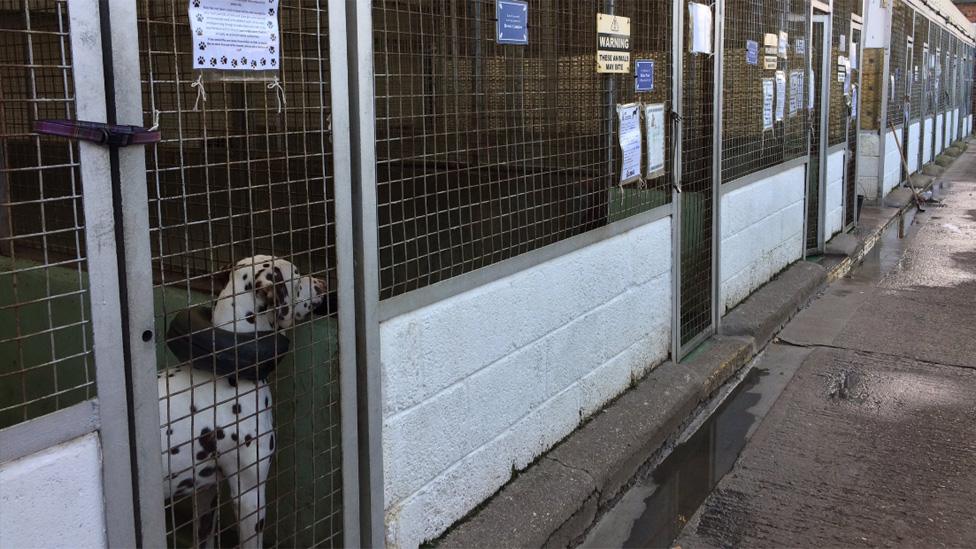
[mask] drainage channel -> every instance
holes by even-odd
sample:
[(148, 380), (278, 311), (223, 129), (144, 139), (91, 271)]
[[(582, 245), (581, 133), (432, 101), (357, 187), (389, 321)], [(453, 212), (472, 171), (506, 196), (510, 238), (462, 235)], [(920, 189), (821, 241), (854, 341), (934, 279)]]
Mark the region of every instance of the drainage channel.
[(749, 370), (729, 395), (687, 440), (675, 447), (667, 458), (626, 492), (592, 529), (580, 547), (587, 548), (629, 547), (668, 548), (717, 483), (733, 466), (739, 454), (764, 414), (756, 407), (767, 400), (769, 408), (785, 384), (786, 372), (779, 372), (775, 375), (765, 368), (756, 367)]
[[(715, 397), (711, 408), (705, 408), (679, 439), (681, 441), (663, 461), (629, 488), (592, 528), (580, 546), (587, 549), (624, 548), (670, 548), (682, 530), (718, 483), (733, 467), (741, 451), (791, 379), (805, 356), (784, 352), (780, 345), (771, 345), (736, 377), (727, 387), (726, 394)], [(904, 237), (914, 233), (894, 223), (885, 232), (873, 248), (839, 285), (864, 283), (882, 277), (901, 261), (905, 245)], [(913, 216), (905, 220), (910, 228), (915, 220)]]

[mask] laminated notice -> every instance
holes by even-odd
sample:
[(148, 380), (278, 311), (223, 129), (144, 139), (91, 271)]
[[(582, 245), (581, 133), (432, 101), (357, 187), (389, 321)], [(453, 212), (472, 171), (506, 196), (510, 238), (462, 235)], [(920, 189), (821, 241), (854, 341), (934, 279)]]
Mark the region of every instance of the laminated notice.
[(278, 0), (190, 0), (188, 13), (192, 32), (194, 69), (245, 71), (273, 71), (278, 69), (280, 60), (278, 18)]
[(776, 121), (782, 121), (784, 118), (786, 98), (786, 76), (784, 71), (776, 71), (775, 77), (776, 85)]
[(692, 2), (688, 4), (689, 9), (691, 37), (690, 52), (693, 53), (712, 54), (712, 11), (711, 6)]
[(800, 70), (793, 70), (790, 74), (790, 88), (788, 113), (790, 117), (796, 116), (802, 102), (802, 84), (803, 72)]
[(665, 108), (663, 103), (646, 105), (644, 109), (644, 115), (648, 156), (646, 178), (649, 179), (663, 175), (665, 167)]
[(777, 67), (778, 46), (779, 42), (777, 34), (772, 33), (765, 33), (763, 42), (764, 50), (763, 67), (767, 70), (775, 70)]
[(598, 13), (597, 18), (597, 73), (630, 73), (630, 18)]
[(617, 105), (619, 136), (622, 157), (620, 184), (626, 184), (640, 179), (641, 171), (641, 160), (642, 146), (639, 105), (635, 103)]
[(764, 78), (762, 81), (763, 107), (763, 131), (773, 128), (773, 108), (775, 84), (773, 78)]
[(780, 31), (778, 39), (778, 46), (777, 53), (778, 57), (785, 59), (788, 57), (788, 33)]

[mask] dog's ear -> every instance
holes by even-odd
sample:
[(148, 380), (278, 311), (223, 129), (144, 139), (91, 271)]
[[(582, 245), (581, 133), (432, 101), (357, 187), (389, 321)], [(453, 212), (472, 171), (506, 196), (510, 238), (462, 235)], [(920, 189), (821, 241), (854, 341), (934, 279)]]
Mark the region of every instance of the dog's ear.
[(222, 290), (230, 283), (230, 278), (235, 268), (235, 265), (230, 264), (214, 271), (211, 276), (212, 287), (214, 291), (219, 293)]

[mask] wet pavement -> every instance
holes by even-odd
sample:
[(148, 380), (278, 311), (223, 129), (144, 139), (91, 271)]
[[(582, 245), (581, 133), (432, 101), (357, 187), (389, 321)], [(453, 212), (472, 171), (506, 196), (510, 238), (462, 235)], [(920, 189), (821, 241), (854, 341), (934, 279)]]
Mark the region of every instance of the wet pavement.
[(926, 205), (903, 240), (895, 227), (887, 232), (859, 269), (833, 284), (790, 323), (715, 413), (661, 464), (629, 490), (589, 533), (583, 547), (976, 547), (976, 146), (972, 146), (946, 173), (936, 195), (944, 205)]

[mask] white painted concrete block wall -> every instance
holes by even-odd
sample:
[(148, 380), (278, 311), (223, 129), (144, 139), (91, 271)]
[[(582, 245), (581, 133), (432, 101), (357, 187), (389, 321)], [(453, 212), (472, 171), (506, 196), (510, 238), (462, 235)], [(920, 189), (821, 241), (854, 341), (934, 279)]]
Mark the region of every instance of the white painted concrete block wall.
[(923, 154), (922, 161), (923, 166), (932, 161), (932, 147), (934, 139), (934, 126), (935, 122), (933, 118), (929, 117), (925, 122), (923, 150), (922, 153)]
[(958, 129), (959, 115), (959, 109), (954, 109), (952, 118), (951, 137), (951, 141), (956, 141), (959, 137)]
[(858, 172), (858, 193), (862, 194), (869, 200), (877, 199), (879, 188), (879, 170), (880, 166), (879, 157), (879, 141), (878, 133), (870, 131), (861, 131), (859, 137), (857, 174)]
[(909, 173), (914, 173), (918, 171), (920, 167), (919, 160), (919, 143), (921, 128), (921, 122), (914, 122), (909, 127), (907, 146), (906, 150), (907, 162), (909, 169)]
[[(886, 134), (885, 151), (884, 149), (885, 156), (883, 164), (884, 176), (883, 175), (882, 194), (877, 198), (882, 199), (895, 187), (900, 183), (902, 166), (897, 142), (895, 132), (889, 131)], [(896, 128), (900, 135), (900, 128)]]
[(3, 547), (92, 548), (106, 547), (100, 448), (96, 434), (90, 434), (28, 456), (0, 465), (0, 543)]
[(843, 227), (843, 198), (844, 160), (846, 151), (840, 150), (829, 155), (827, 159), (825, 202), (825, 224), (824, 228), (825, 240), (829, 240), (833, 235), (841, 231)]
[(935, 148), (935, 154), (938, 155), (941, 153), (944, 147), (944, 125), (943, 127), (944, 118), (943, 114), (939, 113), (936, 118)]
[(805, 166), (802, 165), (726, 193), (721, 197), (720, 254), (720, 305), (725, 313), (787, 266), (802, 257), (804, 212)]
[(437, 303), (383, 322), (380, 327), (383, 388), (383, 439), (387, 543), (394, 547), (413, 547), (436, 536), (507, 482), (513, 468), (521, 469), (577, 427), (580, 421), (630, 386), (631, 380), (667, 358), (671, 340), (671, 221), (668, 217)]

